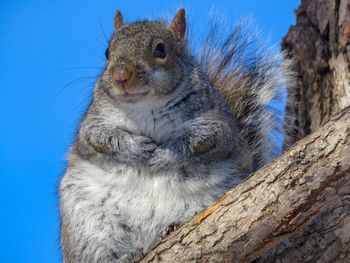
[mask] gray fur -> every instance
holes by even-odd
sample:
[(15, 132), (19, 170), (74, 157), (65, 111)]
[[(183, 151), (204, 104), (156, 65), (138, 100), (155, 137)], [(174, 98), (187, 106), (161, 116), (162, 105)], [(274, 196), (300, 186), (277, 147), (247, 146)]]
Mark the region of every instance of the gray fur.
[[(127, 25), (116, 32), (110, 43), (110, 57), (105, 70), (96, 84), (93, 100), (81, 124), (77, 138), (69, 153), (69, 163), (60, 185), (61, 241), (65, 263), (92, 262), (137, 262), (160, 238), (165, 229), (172, 224), (182, 223), (217, 200), (222, 194), (245, 178), (253, 170), (254, 152), (246, 138), (247, 122), (248, 116), (231, 110), (234, 103), (244, 103), (244, 98), (224, 97), (212, 87), (210, 83), (219, 84), (214, 78), (209, 79), (195, 60), (184, 47), (175, 46), (171, 33), (162, 22), (137, 22)], [(113, 67), (124, 63), (133, 65), (136, 78), (135, 90), (146, 91), (148, 95), (133, 102), (121, 101), (119, 91), (113, 87), (110, 74)], [(149, 59), (149, 44), (153, 37), (162, 37), (168, 48), (169, 63), (162, 67)], [(256, 110), (261, 110), (256, 108), (251, 109), (255, 123), (263, 119)], [(263, 82), (272, 82), (277, 76), (269, 76), (275, 73), (268, 71)], [(261, 91), (258, 83), (248, 92)], [(266, 104), (271, 99), (271, 95), (263, 102), (253, 102)], [(263, 156), (259, 156), (259, 166), (262, 162)], [(267, 89), (276, 87), (272, 84)], [(226, 82), (225, 89), (230, 86)], [(234, 80), (235, 85), (240, 81)]]
[(253, 27), (248, 19), (242, 19), (223, 39), (220, 35), (223, 31), (219, 20), (213, 20), (209, 27), (209, 32), (202, 49), (200, 56), (200, 65), (208, 75), (212, 86), (224, 96), (242, 127), (242, 134), (248, 142), (254, 158), (254, 170), (258, 169), (278, 156), (282, 151), (284, 110), (281, 106), (285, 96), (293, 89), (294, 77), (294, 72), (291, 60), (285, 58), (285, 54), (280, 54), (275, 48), (268, 45)]

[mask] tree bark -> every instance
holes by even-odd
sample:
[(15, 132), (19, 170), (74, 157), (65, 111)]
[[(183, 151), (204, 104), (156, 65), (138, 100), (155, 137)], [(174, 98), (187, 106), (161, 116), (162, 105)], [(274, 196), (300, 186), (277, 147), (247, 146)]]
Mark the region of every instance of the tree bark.
[[(317, 243), (317, 239), (302, 249), (303, 256), (311, 256), (307, 253), (313, 245), (330, 248), (343, 246), (344, 256), (348, 257), (350, 253), (350, 208), (350, 106), (331, 119), (327, 124), (311, 135), (300, 141), (280, 157), (267, 166), (261, 169), (223, 196), (217, 203), (200, 213), (152, 250), (141, 262), (250, 262), (254, 260), (276, 262), (276, 257), (290, 259), (290, 262), (298, 262), (294, 255), (299, 250), (283, 251), (289, 246), (286, 242), (280, 251), (275, 249), (284, 240), (296, 234), (304, 235), (303, 232), (310, 224), (325, 225), (327, 230), (332, 224), (335, 228), (331, 230), (329, 243)], [(339, 216), (335, 218), (337, 225), (333, 224), (333, 214), (328, 223), (315, 221), (319, 216), (332, 212)], [(337, 209), (345, 208), (346, 213), (338, 214)], [(313, 232), (316, 236), (329, 234), (323, 233)]]
[[(303, 0), (297, 11), (297, 24), (291, 27), (282, 44), (282, 48), (288, 51), (296, 63), (299, 71), (298, 84), (293, 91), (287, 106), (287, 111), (292, 114), (286, 116), (293, 116), (286, 119), (287, 144), (294, 142), (315, 131), (336, 112), (350, 105), (350, 0)], [(313, 222), (304, 232), (294, 236), (276, 246), (259, 260), (259, 262), (350, 262), (349, 224), (350, 220), (350, 206), (348, 197), (341, 197), (324, 213), (317, 218)]]
[(292, 88), (292, 95), (287, 106), (287, 110), (291, 113), (292, 118), (287, 118), (287, 136), (289, 144), (294, 142), (302, 138), (306, 135), (316, 130), (328, 120), (332, 115), (350, 104), (350, 47), (349, 43), (350, 35), (350, 0), (303, 0), (300, 6), (296, 11), (297, 18), (297, 22), (295, 26), (291, 26), (287, 35), (283, 40), (282, 45), (282, 49), (287, 50), (291, 56), (296, 62), (296, 66), (299, 72), (298, 81), (298, 85)]

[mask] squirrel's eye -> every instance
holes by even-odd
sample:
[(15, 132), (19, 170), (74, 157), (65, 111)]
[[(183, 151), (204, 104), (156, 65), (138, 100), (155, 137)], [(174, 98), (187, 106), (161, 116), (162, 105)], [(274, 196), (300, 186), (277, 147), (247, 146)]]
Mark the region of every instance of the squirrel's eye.
[(153, 51), (153, 55), (155, 58), (159, 58), (162, 59), (166, 58), (166, 54), (165, 45), (162, 43), (157, 43)]
[(164, 61), (166, 57), (165, 45), (164, 44), (162, 40), (158, 39), (156, 39), (153, 43), (153, 57), (160, 61)]
[(151, 49), (152, 55), (157, 63), (161, 64), (165, 64), (167, 60), (167, 56), (166, 49), (164, 42), (161, 38), (155, 38), (151, 43)]
[(109, 49), (108, 47), (105, 51), (105, 56), (108, 61), (109, 58)]

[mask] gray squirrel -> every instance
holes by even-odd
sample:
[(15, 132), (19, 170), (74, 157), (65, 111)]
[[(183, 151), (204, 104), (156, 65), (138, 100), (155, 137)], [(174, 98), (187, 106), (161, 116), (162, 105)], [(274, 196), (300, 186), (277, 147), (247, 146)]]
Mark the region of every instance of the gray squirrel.
[(206, 45), (199, 60), (191, 54), (187, 44), (185, 10), (181, 8), (168, 26), (164, 21), (141, 21), (124, 24), (121, 12), (117, 10), (114, 21), (114, 32), (106, 52), (107, 64), (95, 86), (93, 100), (82, 121), (75, 142), (69, 151), (68, 166), (60, 183), (61, 242), (64, 263), (93, 262), (138, 262), (160, 239), (199, 212), (212, 204), (226, 192), (251, 173), (276, 157), (280, 150), (274, 141), (272, 134), (282, 135), (281, 120), (276, 109), (270, 109), (269, 104), (274, 100), (279, 100), (281, 89), (289, 84), (289, 62), (281, 60), (278, 55), (254, 44), (250, 35), (244, 29), (244, 25), (236, 27), (216, 48)]

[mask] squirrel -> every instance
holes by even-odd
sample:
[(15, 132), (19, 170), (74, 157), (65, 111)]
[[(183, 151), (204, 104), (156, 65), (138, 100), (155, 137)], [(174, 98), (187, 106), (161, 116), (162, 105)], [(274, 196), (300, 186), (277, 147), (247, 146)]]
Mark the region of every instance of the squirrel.
[(114, 20), (114, 32), (106, 51), (106, 65), (95, 85), (93, 99), (81, 123), (75, 142), (69, 152), (68, 165), (60, 183), (61, 244), (65, 263), (90, 262), (137, 262), (163, 237), (200, 211), (211, 205), (226, 192), (256, 170), (272, 160), (281, 150), (271, 134), (283, 135), (281, 119), (276, 116), (278, 110), (269, 108), (272, 101), (281, 99), (281, 91), (288, 83), (288, 60), (284, 61), (264, 47), (257, 47), (242, 25), (235, 28), (216, 49), (206, 44), (199, 60), (191, 54), (187, 42), (185, 9), (180, 9), (169, 25), (161, 20), (124, 23), (122, 13), (117, 10)]

